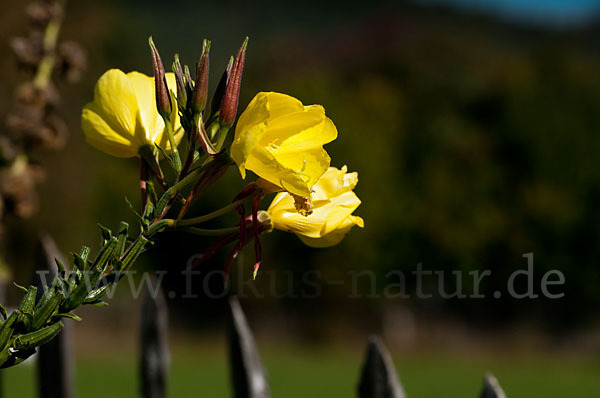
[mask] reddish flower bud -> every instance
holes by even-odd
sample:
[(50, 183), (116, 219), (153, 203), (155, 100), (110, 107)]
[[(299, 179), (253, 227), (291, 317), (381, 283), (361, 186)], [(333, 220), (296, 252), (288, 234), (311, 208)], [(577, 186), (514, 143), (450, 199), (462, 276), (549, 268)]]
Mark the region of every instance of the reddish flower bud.
[(191, 75), (189, 69), (187, 65), (184, 65), (184, 74), (187, 85), (189, 92), (193, 92), (193, 80), (191, 77)]
[(211, 112), (210, 117), (206, 120), (212, 120), (213, 116), (220, 110), (223, 99), (227, 85), (227, 82), (233, 66), (234, 57), (230, 57), (228, 64), (219, 81), (216, 88), (211, 101)]
[(166, 80), (164, 67), (157, 49), (151, 37), (149, 39), (149, 43), (151, 50), (154, 74), (155, 82), (156, 101), (158, 113), (164, 118), (169, 119), (172, 110), (170, 97)]
[(210, 41), (204, 40), (202, 52), (197, 66), (196, 77), (192, 101), (192, 105), (194, 112), (199, 113), (203, 111), (206, 105), (207, 100), (209, 65), (209, 61)]
[(185, 80), (182, 66), (179, 59), (179, 55), (175, 54), (174, 60), (172, 68), (174, 74), (175, 74), (177, 89), (177, 96), (178, 102), (185, 106), (187, 103), (187, 95), (186, 84)]
[(238, 106), (242, 74), (244, 65), (247, 44), (248, 42), (248, 38), (246, 38), (235, 59), (228, 81), (220, 111), (220, 120), (222, 125), (233, 125), (236, 115)]

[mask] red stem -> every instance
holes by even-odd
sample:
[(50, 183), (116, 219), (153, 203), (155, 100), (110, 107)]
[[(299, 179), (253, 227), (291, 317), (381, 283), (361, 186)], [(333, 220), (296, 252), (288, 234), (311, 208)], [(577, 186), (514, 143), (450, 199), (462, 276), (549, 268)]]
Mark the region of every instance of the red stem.
[(146, 210), (147, 203), (148, 197), (147, 192), (148, 170), (148, 166), (145, 160), (141, 156), (140, 169), (140, 183), (141, 199), (142, 215), (144, 215)]

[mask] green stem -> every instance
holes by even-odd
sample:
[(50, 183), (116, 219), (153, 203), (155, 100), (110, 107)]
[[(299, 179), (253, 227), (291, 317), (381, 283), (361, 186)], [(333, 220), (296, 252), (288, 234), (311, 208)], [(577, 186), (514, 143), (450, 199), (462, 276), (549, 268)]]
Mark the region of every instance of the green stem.
[(221, 151), (228, 133), (230, 126), (222, 125), (224, 126), (221, 126), (218, 132), (218, 137), (217, 141), (216, 148), (218, 152)]
[(156, 222), (149, 227), (146, 233), (146, 237), (147, 235), (149, 239), (150, 238), (154, 235), (162, 230), (162, 229), (170, 227), (174, 227), (176, 224), (176, 220), (170, 219), (163, 219), (161, 220)]
[(182, 170), (182, 165), (180, 157), (179, 152), (175, 143), (173, 127), (169, 118), (164, 118), (165, 127), (170, 146), (171, 148), (173, 163), (177, 174), (180, 174)]
[(241, 229), (237, 226), (233, 227), (218, 229), (204, 229), (193, 227), (189, 227), (182, 230), (192, 234), (198, 235), (205, 236), (220, 236), (237, 232)]
[(190, 173), (174, 185), (165, 191), (161, 197), (156, 207), (157, 210), (160, 214), (167, 205), (172, 197), (191, 182), (206, 168), (208, 164), (197, 168), (189, 172)]
[(211, 220), (227, 213), (234, 210), (241, 205), (250, 200), (259, 192), (255, 192), (247, 197), (237, 200), (222, 208), (202, 216), (181, 220), (176, 223), (176, 227), (193, 225), (205, 222)]

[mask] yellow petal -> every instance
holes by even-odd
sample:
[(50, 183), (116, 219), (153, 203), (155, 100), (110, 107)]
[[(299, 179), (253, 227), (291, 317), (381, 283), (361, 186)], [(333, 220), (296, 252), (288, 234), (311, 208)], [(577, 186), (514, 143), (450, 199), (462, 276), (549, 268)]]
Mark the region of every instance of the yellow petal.
[[(154, 79), (139, 72), (133, 72), (126, 74), (116, 69), (112, 69), (102, 74), (95, 87), (93, 102), (86, 105), (82, 112), (82, 128), (88, 142), (93, 146), (111, 155), (121, 157), (128, 157), (137, 156), (139, 148), (143, 145), (158, 143), (169, 152), (170, 148), (164, 133), (165, 129), (164, 123), (156, 109)], [(175, 138), (177, 144), (183, 135), (177, 110), (172, 115), (172, 122), (176, 133)], [(171, 88), (175, 88), (175, 79), (173, 73), (169, 73), (166, 78)], [(173, 95), (172, 102), (176, 103)]]
[(339, 228), (330, 233), (317, 238), (313, 238), (301, 235), (297, 236), (308, 246), (316, 248), (324, 248), (334, 246), (341, 242), (353, 226), (357, 225), (362, 228), (364, 227), (364, 222), (361, 217), (354, 216), (350, 216), (343, 221)]
[(313, 198), (318, 199), (334, 197), (340, 195), (345, 192), (350, 191), (355, 188), (358, 182), (358, 174), (355, 172), (351, 173), (347, 173), (347, 167), (343, 166), (341, 170), (331, 166), (323, 175), (320, 179), (318, 185), (313, 186)]
[(246, 169), (252, 170), (262, 178), (285, 189), (294, 194), (306, 197), (310, 196), (310, 188), (329, 167), (330, 159), (322, 146), (337, 137), (337, 131), (331, 120), (326, 117), (323, 107), (319, 105), (304, 106), (301, 102), (294, 98), (283, 94), (270, 92), (257, 94), (240, 117), (236, 129), (235, 138), (231, 148), (231, 156), (238, 165), (241, 174), (244, 179)]
[(274, 228), (294, 233), (300, 237), (306, 244), (315, 247), (325, 247), (337, 244), (354, 225), (364, 228), (364, 221), (359, 217), (351, 215), (362, 202), (352, 190), (356, 185), (358, 178), (357, 173), (348, 173), (345, 166), (340, 170), (331, 166), (323, 175), (313, 187), (314, 192), (312, 204), (313, 211), (307, 217), (298, 213), (292, 196), (286, 192), (277, 194), (267, 211), (271, 218)]
[(164, 123), (156, 108), (154, 78), (136, 71), (126, 74), (135, 93), (138, 106), (140, 119), (139, 121), (142, 125), (144, 133), (144, 139), (147, 143), (151, 143), (155, 142), (161, 138), (164, 127)]
[(231, 155), (238, 165), (242, 178), (245, 178), (245, 166), (246, 160), (252, 150), (261, 140), (268, 127), (267, 122), (288, 114), (302, 111), (304, 107), (300, 101), (288, 95), (272, 92), (259, 92), (251, 101), (240, 117), (236, 126), (235, 133), (235, 137), (231, 147)]
[(330, 204), (324, 207), (324, 211), (328, 211), (327, 217), (321, 231), (322, 236), (327, 234), (339, 228), (342, 223), (358, 208), (361, 202), (354, 192), (347, 192), (331, 200)]
[[(166, 134), (164, 121), (157, 111), (156, 104), (155, 87), (154, 78), (135, 71), (127, 74), (127, 76), (135, 90), (142, 124), (146, 142), (150, 144), (156, 143), (168, 152), (172, 151)], [(166, 73), (166, 77), (168, 88), (170, 89), (171, 101), (175, 109), (172, 113), (171, 118), (171, 122), (175, 132), (174, 137), (178, 145), (183, 135), (183, 131), (180, 125), (179, 118), (179, 113), (176, 107), (176, 98), (173, 91), (176, 87), (175, 75), (172, 73)]]
[(316, 238), (321, 237), (321, 231), (326, 218), (324, 218), (322, 213), (316, 214), (314, 213), (309, 216), (303, 216), (293, 209), (292, 211), (269, 211), (274, 228), (284, 231)]
[(305, 197), (309, 197), (311, 192), (310, 187), (317, 181), (320, 176), (329, 166), (330, 159), (326, 152), (322, 149), (317, 149), (296, 154), (291, 154), (284, 156), (278, 156), (269, 148), (257, 146), (248, 158), (246, 164), (246, 168), (250, 169), (266, 180), (281, 187), (291, 193)]
[(102, 75), (95, 86), (93, 103), (96, 105), (95, 111), (117, 134), (133, 142), (139, 141), (140, 137), (135, 137), (138, 114), (138, 103), (135, 91), (125, 73), (117, 69), (111, 69)]
[(95, 148), (116, 157), (133, 157), (137, 155), (137, 147), (133, 146), (130, 139), (114, 130), (99, 113), (98, 107), (93, 103), (88, 103), (83, 109), (81, 122), (83, 131), (87, 142)]
[(262, 136), (261, 142), (263, 145), (284, 146), (296, 146), (299, 144), (303, 144), (305, 148), (313, 148), (316, 146), (321, 146), (335, 139), (337, 135), (337, 131), (329, 119), (325, 117), (325, 112), (322, 106), (315, 105), (304, 108), (302, 110), (277, 117), (272, 117), (268, 122), (268, 132)]

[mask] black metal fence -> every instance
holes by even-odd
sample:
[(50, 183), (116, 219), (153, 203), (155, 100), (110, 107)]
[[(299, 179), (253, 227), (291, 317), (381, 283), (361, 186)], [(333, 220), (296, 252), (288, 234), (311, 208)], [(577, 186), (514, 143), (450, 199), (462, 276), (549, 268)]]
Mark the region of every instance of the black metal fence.
[[(147, 292), (143, 298), (139, 335), (139, 389), (141, 398), (159, 398), (166, 397), (166, 388), (170, 359), (167, 336), (168, 312), (164, 296), (160, 293), (154, 296)], [(271, 396), (267, 374), (262, 362), (252, 333), (237, 297), (232, 297), (229, 301), (228, 330), (229, 359), (233, 396), (237, 398), (267, 398)], [(71, 347), (71, 337), (72, 331), (67, 322), (63, 331), (56, 339), (41, 347), (38, 353), (38, 395), (42, 398), (70, 398), (74, 397), (73, 384), (73, 355)], [(357, 386), (357, 397), (362, 398), (403, 398), (407, 396), (399, 379), (391, 357), (387, 349), (378, 337), (372, 336), (368, 341), (366, 354)], [(52, 240), (47, 236), (41, 238), (38, 254), (39, 264), (45, 264), (50, 272), (56, 273), (54, 258), (61, 257)], [(494, 376), (488, 373), (484, 376), (484, 384), (479, 398), (505, 398), (505, 394)], [(2, 385), (0, 372), (0, 390)]]

